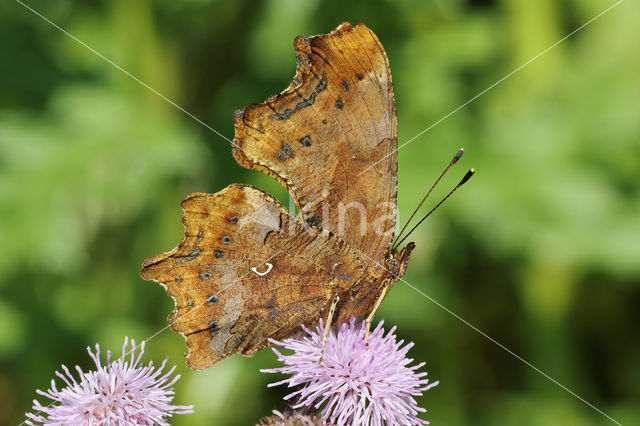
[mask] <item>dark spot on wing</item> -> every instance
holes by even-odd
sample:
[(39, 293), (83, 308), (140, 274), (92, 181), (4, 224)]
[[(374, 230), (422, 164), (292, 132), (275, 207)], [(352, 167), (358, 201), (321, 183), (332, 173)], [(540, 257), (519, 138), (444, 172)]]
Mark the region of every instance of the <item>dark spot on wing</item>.
[(276, 154), (276, 158), (281, 161), (285, 161), (289, 159), (294, 157), (295, 155), (292, 149), (285, 143), (283, 143), (280, 151)]
[(219, 250), (215, 250), (215, 254), (216, 258), (220, 258), (223, 257), (224, 253), (223, 251)]
[(290, 108), (287, 108), (284, 112), (277, 114), (272, 114), (271, 117), (277, 120), (284, 120), (288, 119), (290, 115), (294, 112), (294, 110)]
[(271, 117), (277, 120), (285, 120), (289, 118), (293, 113), (300, 110), (313, 104), (318, 93), (326, 89), (327, 85), (327, 78), (325, 72), (320, 80), (320, 81), (316, 86), (314, 90), (307, 98), (303, 98), (301, 101), (296, 104), (294, 108), (288, 108), (280, 113), (272, 114)]
[(342, 86), (344, 90), (348, 91), (350, 88), (349, 84), (347, 80), (343, 80), (341, 83)]
[(323, 73), (323, 75), (320, 81), (316, 87), (315, 90), (316, 93), (319, 93), (325, 89), (326, 89), (327, 85), (327, 78), (326, 73)]
[(207, 302), (206, 300), (207, 305), (212, 305), (218, 303), (219, 299), (220, 298), (216, 295), (209, 295), (207, 298)]
[(307, 135), (299, 139), (299, 142), (303, 145), (307, 147), (311, 146), (313, 144), (309, 135)]
[(200, 273), (200, 278), (203, 279), (207, 279), (212, 277), (211, 273), (204, 271)]
[(357, 75), (356, 73), (356, 78), (359, 80), (363, 80), (364, 77), (363, 74), (358, 73)]
[(197, 248), (199, 247), (194, 247), (190, 253), (190, 254), (184, 257), (181, 261), (183, 262), (192, 260), (196, 257), (201, 253), (201, 249)]
[(221, 238), (221, 242), (227, 244), (231, 243), (232, 241), (231, 237), (227, 235), (226, 235)]
[[(311, 106), (314, 102), (317, 94), (316, 92), (312, 92), (310, 96), (306, 99), (304, 99), (297, 104), (296, 103), (295, 109), (296, 111), (306, 107)], [(290, 111), (293, 112), (295, 111)]]
[(335, 105), (338, 109), (342, 109), (343, 108), (343, 104), (340, 98), (338, 98), (337, 100), (336, 98)]

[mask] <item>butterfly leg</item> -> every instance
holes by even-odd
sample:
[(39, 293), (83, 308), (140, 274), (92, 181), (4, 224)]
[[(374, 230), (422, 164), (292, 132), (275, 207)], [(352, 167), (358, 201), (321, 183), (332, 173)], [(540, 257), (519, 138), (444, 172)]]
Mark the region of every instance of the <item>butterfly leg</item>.
[(340, 299), (339, 296), (336, 295), (333, 300), (330, 309), (325, 326), (322, 343), (323, 347), (324, 347), (326, 339), (327, 338), (336, 309), (338, 303)]
[(385, 281), (382, 287), (382, 289), (371, 312), (368, 316), (366, 320), (366, 326), (367, 324), (364, 340), (367, 341), (370, 333), (370, 327), (373, 320), (374, 316), (386, 294), (389, 288), (389, 281)]

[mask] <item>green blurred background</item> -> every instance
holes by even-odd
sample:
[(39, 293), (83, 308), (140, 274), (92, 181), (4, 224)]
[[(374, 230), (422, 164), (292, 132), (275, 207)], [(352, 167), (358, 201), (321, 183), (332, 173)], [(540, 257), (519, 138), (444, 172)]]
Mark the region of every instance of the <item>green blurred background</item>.
[[(439, 198), (473, 165), (478, 175), (414, 235), (416, 246), (406, 280), (623, 424), (637, 424), (640, 418), (640, 111), (639, 3), (627, 0), (399, 151), (399, 210), (402, 223), (456, 150), (463, 145), (467, 154), (436, 192)], [(216, 192), (232, 182), (250, 183), (270, 191), (286, 203), (287, 194), (273, 179), (235, 165), (229, 144), (19, 4), (8, 0), (0, 9), (0, 424), (20, 424), (38, 388), (46, 389), (60, 364), (91, 366), (85, 347), (98, 343), (117, 352), (125, 335), (142, 341), (163, 328), (173, 304), (161, 287), (138, 278), (143, 258), (173, 248), (182, 235), (180, 200), (190, 191)], [(328, 32), (343, 21), (367, 23), (384, 43), (393, 71), (401, 144), (613, 4), (614, 0), (527, 0), (337, 1), (110, 0), (85, 2), (29, 0), (28, 4), (226, 136), (233, 137), (232, 111), (284, 90), (295, 71), (294, 36)], [(410, 355), (426, 362), (430, 377), (442, 383), (418, 400), (429, 411), (422, 417), (440, 425), (604, 425), (613, 423), (402, 282), (385, 299), (378, 318), (399, 326), (400, 337), (417, 342)], [(284, 389), (265, 388), (274, 378), (257, 371), (277, 364), (267, 349), (254, 358), (233, 357), (205, 371), (193, 372), (185, 367), (183, 338), (166, 330), (149, 341), (146, 359), (160, 360), (168, 355), (183, 376), (176, 386), (176, 403), (195, 404), (196, 414), (174, 418), (175, 425), (248, 425), (284, 405)]]

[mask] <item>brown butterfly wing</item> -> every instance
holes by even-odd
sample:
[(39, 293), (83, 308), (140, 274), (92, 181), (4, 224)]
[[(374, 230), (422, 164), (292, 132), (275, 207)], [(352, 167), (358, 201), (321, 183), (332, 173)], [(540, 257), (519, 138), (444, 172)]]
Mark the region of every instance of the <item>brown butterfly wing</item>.
[(261, 170), (275, 177), (287, 187), (301, 211), (305, 222), (331, 231), (365, 254), (362, 259), (371, 265), (382, 264), (395, 229), (397, 178), (397, 125), (390, 69), (385, 51), (374, 33), (362, 24), (354, 27), (345, 22), (330, 34), (305, 38), (299, 37), (294, 41), (299, 64), (292, 85), (279, 95), (269, 98), (265, 103), (252, 105), (235, 114), (236, 135), (233, 146), (234, 158), (244, 167)]
[(143, 264), (142, 277), (161, 283), (175, 300), (177, 309), (168, 317), (171, 328), (185, 336), (188, 349), (187, 362), (194, 369), (205, 368), (234, 353), (253, 354), (267, 345), (267, 338), (283, 338), (300, 330), (300, 325), (313, 323), (330, 306), (333, 295), (347, 288), (363, 275), (364, 269), (351, 248), (343, 241), (327, 232), (305, 226), (299, 219), (289, 213), (277, 200), (260, 190), (249, 186), (234, 184), (215, 194), (193, 193), (183, 200), (185, 236), (176, 249), (147, 259)]

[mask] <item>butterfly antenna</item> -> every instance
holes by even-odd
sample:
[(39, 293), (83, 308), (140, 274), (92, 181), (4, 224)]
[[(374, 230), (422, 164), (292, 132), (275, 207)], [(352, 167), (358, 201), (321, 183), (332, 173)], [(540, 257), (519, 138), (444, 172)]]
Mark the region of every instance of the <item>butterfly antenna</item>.
[[(428, 197), (436, 186), (444, 176), (451, 167), (461, 158), (464, 153), (464, 149), (460, 148), (454, 156), (449, 164), (434, 183), (412, 214), (409, 219), (405, 224), (396, 238), (396, 240), (400, 238), (407, 227), (411, 221), (420, 209)], [(391, 244), (394, 249), (399, 244)]]
[(406, 238), (410, 236), (413, 231), (428, 217), (438, 208), (458, 189), (463, 185), (472, 177), (476, 170), (472, 167), (465, 175), (461, 180), (441, 201), (435, 206), (414, 226), (411, 229), (401, 240), (394, 245), (394, 249), (400, 245)]

